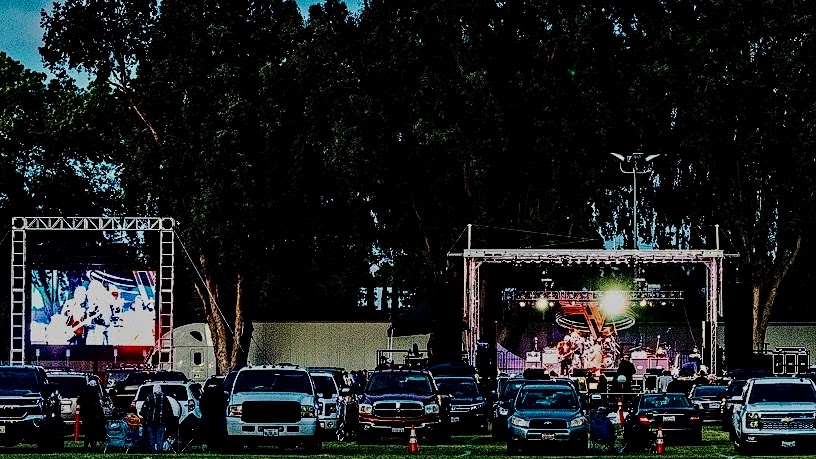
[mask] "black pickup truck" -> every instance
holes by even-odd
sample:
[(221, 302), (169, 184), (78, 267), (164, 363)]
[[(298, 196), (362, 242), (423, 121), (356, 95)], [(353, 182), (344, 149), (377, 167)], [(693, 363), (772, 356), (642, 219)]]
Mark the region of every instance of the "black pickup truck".
[(14, 446), (21, 443), (36, 444), (39, 450), (45, 452), (55, 452), (63, 449), (63, 420), (61, 414), (61, 400), (56, 384), (49, 382), (45, 370), (38, 366), (0, 366), (0, 446)]
[(441, 394), (433, 377), (427, 370), (411, 369), (385, 369), (375, 371), (369, 375), (369, 379), (357, 406), (357, 422), (355, 436), (357, 443), (368, 443), (378, 438), (385, 437), (407, 438), (413, 428), (418, 436), (436, 443), (447, 441), (450, 437), (450, 412), (448, 396)]

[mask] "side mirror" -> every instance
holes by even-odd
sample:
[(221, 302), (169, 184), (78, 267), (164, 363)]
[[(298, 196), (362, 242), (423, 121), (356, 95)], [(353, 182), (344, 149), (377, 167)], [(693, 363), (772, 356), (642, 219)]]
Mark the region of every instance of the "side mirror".
[(727, 399), (733, 403), (740, 403), (740, 404), (744, 403), (744, 400), (742, 396), (741, 395), (735, 396), (734, 396)]

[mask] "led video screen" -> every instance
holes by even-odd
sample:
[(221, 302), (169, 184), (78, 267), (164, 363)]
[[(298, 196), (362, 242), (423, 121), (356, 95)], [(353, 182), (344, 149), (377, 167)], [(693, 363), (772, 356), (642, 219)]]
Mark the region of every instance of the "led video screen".
[(148, 270), (93, 269), (89, 270), (31, 270), (31, 292), (30, 345), (94, 346), (151, 346), (155, 344), (156, 306), (156, 272)]

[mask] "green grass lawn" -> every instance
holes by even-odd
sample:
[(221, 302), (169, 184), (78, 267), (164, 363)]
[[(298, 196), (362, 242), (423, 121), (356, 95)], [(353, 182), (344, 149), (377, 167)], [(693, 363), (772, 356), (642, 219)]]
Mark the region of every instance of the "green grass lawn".
[[(405, 458), (409, 456), (452, 459), (459, 458), (506, 457), (506, 445), (502, 442), (495, 442), (488, 436), (455, 436), (449, 445), (427, 445), (420, 442), (418, 454), (407, 453), (407, 444), (391, 445), (385, 443), (361, 446), (351, 442), (324, 442), (324, 452), (316, 457), (342, 457), (346, 458), (373, 459)], [(282, 457), (308, 457), (297, 451), (265, 447), (252, 450), (252, 454), (218, 454), (208, 453), (203, 448), (195, 447), (192, 451), (179, 454), (173, 453), (166, 453), (159, 455), (147, 453), (123, 453), (89, 454), (82, 450), (81, 443), (68, 442), (64, 453), (47, 455), (35, 453), (33, 447), (25, 446), (4, 450), (0, 449), (0, 457), (23, 457), (30, 459), (41, 457), (68, 459), (101, 458), (115, 459), (122, 458), (145, 458), (160, 456), (186, 458), (209, 457), (221, 457), (226, 456), (237, 459), (267, 456)], [(704, 444), (700, 446), (682, 446), (666, 445), (666, 453), (662, 456), (668, 458), (727, 458), (736, 456), (726, 434), (716, 425), (707, 425), (704, 429)], [(618, 457), (637, 458), (654, 458), (654, 453), (618, 455)], [(591, 449), (589, 457), (607, 458), (615, 455)], [(812, 455), (803, 454), (788, 456), (769, 455), (768, 457), (816, 458), (816, 449)], [(541, 455), (556, 457), (563, 457), (563, 454), (549, 451), (542, 451)]]

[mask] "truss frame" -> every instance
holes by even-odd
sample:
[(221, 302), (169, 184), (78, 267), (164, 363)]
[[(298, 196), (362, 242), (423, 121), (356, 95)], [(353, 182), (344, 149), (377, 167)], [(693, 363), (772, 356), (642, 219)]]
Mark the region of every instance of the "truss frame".
[(475, 249), (467, 248), (460, 254), (450, 254), (450, 256), (462, 256), (464, 261), (464, 299), (463, 318), (466, 324), (463, 334), (464, 352), (470, 364), (475, 365), (482, 324), (480, 318), (483, 305), (480, 297), (479, 268), (484, 263), (556, 265), (566, 266), (585, 264), (610, 265), (625, 265), (679, 263), (702, 263), (706, 268), (706, 317), (702, 343), (704, 347), (701, 354), (707, 357), (710, 372), (716, 374), (717, 370), (718, 321), (723, 317), (722, 300), (723, 266), (722, 262), (726, 254), (721, 250), (634, 250), (574, 249), (567, 250), (551, 249)]
[(24, 365), (28, 363), (26, 353), (27, 330), (26, 317), (26, 231), (55, 231), (160, 231), (159, 253), (158, 330), (156, 348), (159, 369), (171, 370), (173, 362), (173, 308), (175, 219), (164, 217), (12, 217), (11, 279), (11, 303), (10, 325), (11, 337), (9, 361), (11, 365)]

